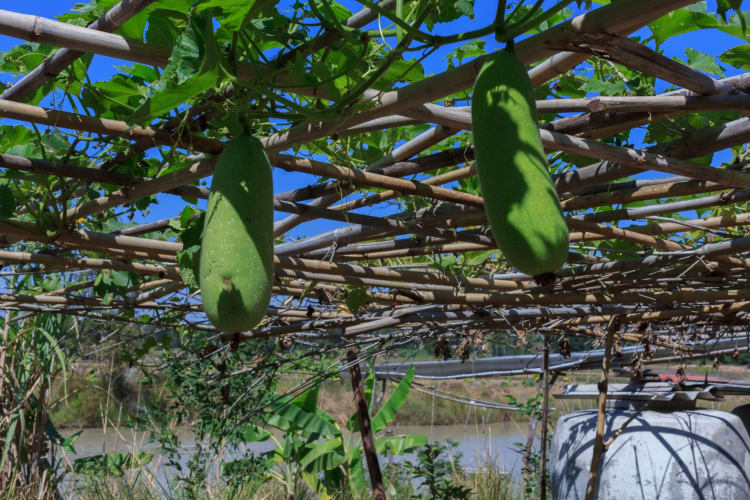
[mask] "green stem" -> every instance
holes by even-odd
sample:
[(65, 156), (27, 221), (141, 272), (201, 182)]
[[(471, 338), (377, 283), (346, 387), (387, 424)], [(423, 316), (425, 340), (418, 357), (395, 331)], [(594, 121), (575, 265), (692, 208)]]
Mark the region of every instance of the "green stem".
[(421, 31), (400, 18), (389, 10), (382, 7), (376, 3), (368, 0), (359, 0), (360, 3), (368, 7), (382, 16), (385, 17), (397, 25), (397, 27), (402, 29), (414, 39), (429, 43), (432, 43), (433, 38), (432, 36)]
[[(533, 27), (536, 26), (550, 18), (567, 6), (573, 0), (561, 0), (551, 8), (535, 18), (524, 21), (528, 16), (526, 16), (520, 21), (512, 26), (508, 31), (507, 36), (510, 37), (505, 40), (512, 39), (524, 33)], [(541, 4), (541, 0), (538, 0), (537, 4)]]
[[(342, 100), (337, 107), (342, 110), (346, 108), (357, 100), (365, 90), (369, 89), (387, 70), (396, 60), (402, 56), (404, 50), (406, 49), (413, 39), (413, 32), (408, 32), (403, 39), (394, 50), (388, 53), (383, 64), (368, 78), (362, 82), (354, 89), (348, 93), (349, 95)], [(426, 8), (419, 14), (414, 26), (416, 27), (420, 26), (429, 14), (430, 8)], [(418, 27), (414, 30), (418, 32)]]

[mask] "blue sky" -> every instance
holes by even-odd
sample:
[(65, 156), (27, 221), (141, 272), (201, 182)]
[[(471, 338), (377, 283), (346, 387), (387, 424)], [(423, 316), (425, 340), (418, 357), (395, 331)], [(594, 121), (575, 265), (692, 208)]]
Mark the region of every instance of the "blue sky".
[[(694, 48), (706, 53), (716, 56), (730, 48), (745, 43), (739, 39), (715, 30), (704, 30), (674, 37), (661, 46), (667, 56), (685, 59), (685, 48)], [(73, 0), (27, 0), (21, 3), (2, 2), (0, 7), (18, 12), (38, 15), (49, 18), (54, 18), (68, 11), (77, 2)], [(449, 24), (439, 25), (438, 33), (447, 34), (476, 29), (486, 25), (494, 18), (496, 5), (495, 1), (476, 0), (475, 13), (475, 20), (463, 19)], [(177, 215), (185, 204), (181, 199), (163, 194), (159, 199), (159, 204), (153, 207), (150, 215), (145, 219), (139, 217), (135, 220), (154, 220)], [(314, 177), (302, 174), (288, 173), (277, 169), (274, 176), (276, 193), (314, 182)], [(113, 66), (123, 62), (103, 56), (95, 56), (90, 73), (92, 80), (108, 79), (114, 73)], [(454, 49), (454, 45), (441, 48), (424, 61), (425, 74), (438, 73), (446, 67), (445, 55)], [(314, 234), (338, 226), (336, 222), (316, 221), (304, 225), (291, 232), (290, 237)], [(6, 50), (22, 41), (0, 35), (0, 51)], [(491, 37), (486, 37), (486, 49), (491, 50), (499, 48), (499, 44)], [(365, 209), (365, 213), (380, 215), (387, 213), (389, 209), (379, 208)], [(360, 4), (350, 0), (346, 0), (341, 2), (353, 11), (359, 10)], [(727, 71), (727, 77), (742, 71), (722, 65)], [(729, 154), (720, 154), (715, 157), (714, 164), (727, 159)], [(632, 134), (633, 143), (638, 146), (640, 138), (638, 130)], [(712, 0), (708, 2), (708, 11), (715, 11), (716, 1)], [(0, 74), (0, 80), (14, 81), (9, 75)], [(661, 82), (656, 90), (660, 91), (669, 86)], [(636, 34), (647, 36), (649, 30), (645, 29)], [(748, 2), (744, 2), (743, 7), (748, 8)], [(285, 214), (279, 214), (278, 218), (283, 218)], [(0, 123), (10, 123), (7, 119)]]

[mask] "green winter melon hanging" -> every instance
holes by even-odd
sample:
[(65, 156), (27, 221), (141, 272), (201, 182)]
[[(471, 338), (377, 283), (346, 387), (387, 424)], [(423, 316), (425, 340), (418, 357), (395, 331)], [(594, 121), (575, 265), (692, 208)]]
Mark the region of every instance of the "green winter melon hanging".
[(200, 283), (202, 300), (206, 316), (217, 329), (227, 332), (238, 332), (253, 328), (263, 319), (271, 299), (273, 280), (273, 194), (272, 171), (264, 148), (260, 141), (250, 136), (241, 136), (229, 142), (221, 155), (214, 173), (206, 213), (200, 259)]
[(505, 50), (490, 55), (480, 71), (474, 86), (472, 102), (473, 137), (478, 175), (487, 214), (497, 245), (509, 263), (521, 272), (534, 276), (544, 275), (559, 269), (567, 258), (569, 234), (549, 172), (538, 129), (533, 91), (526, 69), (513, 53)]

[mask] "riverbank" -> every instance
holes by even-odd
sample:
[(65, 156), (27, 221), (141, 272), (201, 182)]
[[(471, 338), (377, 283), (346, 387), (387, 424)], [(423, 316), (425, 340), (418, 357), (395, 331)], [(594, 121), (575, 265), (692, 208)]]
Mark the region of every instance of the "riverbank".
[[(415, 381), (407, 399), (396, 416), (393, 425), (461, 425), (506, 422), (528, 422), (532, 412), (522, 411), (537, 398), (537, 377), (532, 375), (521, 376), (437, 381)], [(64, 382), (59, 378), (53, 389), (52, 421), (59, 428), (89, 428), (106, 426), (125, 427), (135, 425), (138, 412), (145, 407), (167, 408), (171, 397), (161, 380), (145, 379), (138, 370), (113, 368), (102, 365), (91, 365), (71, 371)], [(343, 425), (354, 410), (351, 389), (348, 380), (330, 380), (322, 383), (318, 405)], [(688, 365), (688, 374), (741, 378), (747, 373), (747, 367), (724, 365), (715, 371), (711, 366)], [(553, 400), (550, 419), (553, 424), (562, 414), (581, 409), (593, 408), (593, 401)], [(558, 393), (562, 384), (597, 383), (599, 371), (586, 370), (560, 377), (550, 393)], [(714, 406), (728, 411), (741, 404), (750, 403), (750, 398), (732, 397)], [(519, 407), (518, 412), (481, 407), (482, 401), (505, 404), (516, 403)], [(284, 390), (293, 386), (299, 381), (289, 376), (279, 379), (279, 389)], [(654, 366), (659, 372), (674, 373), (676, 366)], [(455, 396), (477, 402), (479, 405), (467, 405), (453, 400)], [(382, 392), (382, 383), (378, 382), (376, 389), (376, 402)], [(386, 398), (395, 384), (388, 382), (385, 388)], [(613, 377), (612, 383), (627, 382), (627, 378)], [(710, 403), (700, 401), (699, 405), (711, 407)]]
[[(186, 477), (197, 448), (192, 431), (184, 428), (178, 432), (181, 473), (174, 468), (156, 444), (148, 441), (148, 434), (120, 429), (84, 429), (75, 442), (76, 453), (66, 453), (66, 460), (72, 461), (78, 458), (104, 452), (109, 453), (145, 452), (154, 453), (152, 460), (147, 464), (123, 471), (121, 478), (78, 475), (71, 477), (67, 484), (68, 497), (89, 499), (108, 498), (135, 498), (147, 500), (166, 498), (183, 498), (191, 495), (176, 493), (187, 485), (178, 478), (179, 473)], [(521, 457), (514, 443), (523, 440), (525, 426), (512, 424), (495, 424), (474, 426), (392, 427), (393, 434), (425, 434), (430, 442), (442, 443), (455, 442), (456, 446), (445, 450), (438, 458), (449, 472), (446, 478), (453, 484), (467, 487), (472, 491), (471, 498), (514, 500), (520, 490)], [(221, 449), (207, 459), (207, 473), (203, 479), (202, 487), (193, 498), (217, 499), (230, 498), (287, 499), (278, 492), (284, 491), (287, 486), (270, 477), (249, 472), (241, 477), (254, 476), (232, 494), (225, 478), (219, 476), (218, 463), (260, 454), (273, 448), (274, 444), (271, 440), (260, 443), (250, 443), (237, 449)], [(421, 479), (401, 466), (406, 459), (415, 464), (420, 463), (415, 453), (402, 456), (380, 456), (380, 462), (384, 472), (386, 487), (391, 489), (390, 498), (410, 498), (422, 483)], [(310, 499), (315, 498), (302, 481), (298, 483), (295, 498)], [(344, 492), (332, 497), (341, 499), (370, 498), (367, 489), (360, 498)], [(72, 430), (62, 432), (65, 437), (73, 434)]]
[[(537, 377), (530, 375), (496, 379), (469, 379), (429, 382), (415, 381), (407, 399), (396, 416), (394, 425), (447, 425), (520, 421), (528, 421), (529, 415), (521, 411), (509, 411), (483, 407), (482, 402), (506, 404), (516, 401), (522, 406), (537, 395)], [(53, 389), (55, 403), (51, 409), (52, 420), (58, 428), (89, 428), (107, 425), (128, 426), (135, 424), (137, 412), (143, 407), (156, 405), (165, 408), (170, 396), (158, 380), (145, 384), (137, 372), (102, 373), (93, 370), (86, 373), (71, 373), (65, 383), (59, 382)], [(353, 411), (351, 387), (348, 380), (330, 380), (322, 383), (318, 402), (319, 407), (344, 424)], [(295, 386), (298, 381), (287, 376), (279, 380), (279, 391)], [(455, 397), (476, 401), (477, 405), (468, 405), (454, 401)], [(376, 399), (382, 397), (383, 384), (379, 382), (376, 389)], [(395, 383), (387, 382), (385, 389), (385, 398), (389, 395)], [(587, 380), (591, 377), (583, 375), (575, 379)]]

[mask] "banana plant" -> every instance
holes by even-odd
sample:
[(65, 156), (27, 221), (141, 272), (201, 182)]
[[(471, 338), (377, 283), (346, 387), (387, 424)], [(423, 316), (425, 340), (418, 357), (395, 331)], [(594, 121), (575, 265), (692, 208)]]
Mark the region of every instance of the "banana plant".
[[(244, 437), (246, 441), (264, 441), (270, 439), (277, 445), (274, 449), (266, 453), (266, 457), (278, 465), (267, 473), (273, 479), (283, 484), (288, 494), (294, 494), (296, 482), (301, 478), (317, 493), (323, 498), (329, 498), (332, 492), (348, 486), (355, 494), (363, 491), (367, 486), (362, 457), (362, 449), (356, 415), (352, 415), (344, 428), (338, 424), (333, 417), (317, 406), (319, 386), (315, 386), (297, 398), (282, 399), (271, 408), (265, 426), (270, 429), (277, 429), (284, 433), (283, 438), (277, 438), (269, 430), (247, 426)], [(379, 410), (371, 417), (372, 431), (374, 435), (385, 429), (394, 419), (398, 410), (403, 404), (409, 392), (414, 371), (412, 366)], [(377, 454), (384, 454), (389, 451), (396, 456), (407, 453), (426, 444), (428, 438), (424, 435), (376, 436), (375, 443)], [(372, 396), (376, 380), (371, 373), (365, 381), (365, 394), (369, 401)]]

